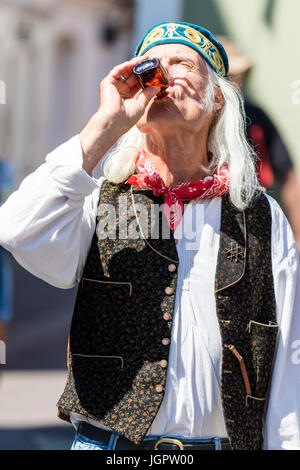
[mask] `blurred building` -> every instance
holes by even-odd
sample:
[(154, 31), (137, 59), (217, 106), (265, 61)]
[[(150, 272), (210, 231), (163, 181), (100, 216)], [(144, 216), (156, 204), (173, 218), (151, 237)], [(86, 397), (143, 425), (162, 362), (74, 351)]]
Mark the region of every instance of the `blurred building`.
[(137, 42), (147, 29), (159, 21), (181, 19), (181, 0), (118, 0), (0, 0), (0, 79), (6, 86), (6, 105), (0, 107), (0, 153), (12, 163), (17, 172), (17, 182), (21, 180), (43, 162), (46, 154), (80, 130), (97, 108), (99, 83), (112, 67), (132, 57)]
[(6, 105), (0, 107), (0, 153), (6, 156), (17, 170), (19, 181), (41, 163), (48, 152), (80, 130), (89, 117), (96, 111), (98, 103), (98, 85), (107, 72), (116, 64), (128, 59), (130, 52), (134, 18), (134, 0), (0, 0), (1, 27), (0, 32), (0, 79), (6, 83)]

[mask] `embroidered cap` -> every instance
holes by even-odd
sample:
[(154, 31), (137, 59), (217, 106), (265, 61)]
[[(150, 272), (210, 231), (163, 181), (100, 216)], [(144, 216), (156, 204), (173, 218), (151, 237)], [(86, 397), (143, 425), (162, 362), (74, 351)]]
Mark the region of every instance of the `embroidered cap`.
[(167, 23), (161, 23), (151, 28), (145, 35), (140, 42), (135, 52), (135, 56), (139, 56), (144, 54), (150, 48), (160, 44), (177, 43), (184, 44), (194, 49), (202, 55), (202, 56), (218, 75), (225, 77), (228, 75), (228, 58), (224, 48), (221, 43), (217, 40), (211, 32), (199, 26), (190, 23), (180, 22), (169, 22)]

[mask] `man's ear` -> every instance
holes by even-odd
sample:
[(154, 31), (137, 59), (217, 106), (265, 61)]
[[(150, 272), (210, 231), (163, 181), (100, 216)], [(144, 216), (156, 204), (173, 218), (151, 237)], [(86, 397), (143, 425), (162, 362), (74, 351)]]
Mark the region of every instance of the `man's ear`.
[(214, 105), (214, 111), (218, 111), (223, 108), (224, 102), (224, 97), (220, 88), (218, 86), (215, 90)]

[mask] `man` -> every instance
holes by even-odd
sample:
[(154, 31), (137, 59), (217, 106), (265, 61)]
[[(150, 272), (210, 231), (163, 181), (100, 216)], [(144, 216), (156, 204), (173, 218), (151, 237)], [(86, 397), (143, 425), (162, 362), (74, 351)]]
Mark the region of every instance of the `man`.
[[(26, 179), (1, 209), (0, 241), (26, 269), (57, 287), (69, 288), (80, 282), (72, 323), (68, 351), (69, 376), (65, 389), (58, 403), (59, 416), (73, 423), (77, 431), (72, 449), (261, 449), (299, 448), (299, 393), (297, 349), (300, 327), (297, 311), (299, 304), (299, 258), (292, 232), (280, 208), (272, 198), (264, 195), (257, 180), (252, 151), (245, 139), (240, 95), (226, 79), (228, 64), (225, 51), (210, 32), (196, 25), (178, 22), (155, 25), (140, 42), (134, 59), (115, 67), (101, 83), (99, 109), (79, 134), (47, 156), (46, 163)], [(158, 87), (140, 89), (132, 68), (145, 58), (159, 58), (171, 81), (165, 96), (157, 97)], [(104, 178), (98, 180), (93, 175), (101, 159), (108, 151), (104, 161)]]
[[(257, 166), (259, 182), (268, 190), (268, 192), (282, 202), (293, 231), (299, 249), (300, 251), (300, 214), (299, 210), (300, 198), (300, 186), (298, 176), (288, 151), (278, 131), (272, 121), (263, 110), (246, 99), (245, 104), (245, 110), (247, 118), (247, 133), (248, 139), (253, 146), (259, 158)], [(245, 55), (241, 54), (237, 47), (225, 37), (220, 36), (218, 39), (222, 44), (226, 51), (229, 61), (229, 79), (236, 84), (242, 89), (246, 87), (253, 65)]]

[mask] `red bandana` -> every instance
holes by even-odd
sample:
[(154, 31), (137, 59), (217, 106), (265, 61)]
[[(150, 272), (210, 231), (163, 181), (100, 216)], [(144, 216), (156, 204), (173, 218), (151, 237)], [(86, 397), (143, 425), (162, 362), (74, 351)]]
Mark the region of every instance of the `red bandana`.
[(229, 191), (229, 182), (228, 171), (226, 167), (222, 167), (219, 173), (215, 173), (211, 176), (206, 177), (202, 180), (185, 183), (179, 183), (173, 187), (166, 187), (162, 179), (157, 172), (151, 160), (146, 156), (145, 151), (141, 151), (137, 159), (136, 164), (137, 174), (131, 176), (126, 182), (135, 186), (141, 189), (152, 189), (154, 196), (165, 195), (164, 207), (164, 211), (171, 229), (174, 230), (178, 225), (182, 217), (183, 207), (182, 200), (189, 201), (194, 199), (219, 197)]

